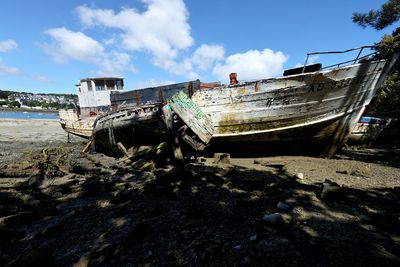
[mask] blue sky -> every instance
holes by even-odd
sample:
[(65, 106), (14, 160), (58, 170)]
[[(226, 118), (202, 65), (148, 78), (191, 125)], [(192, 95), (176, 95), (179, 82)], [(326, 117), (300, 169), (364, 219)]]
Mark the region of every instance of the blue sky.
[[(198, 78), (205, 82), (218, 81), (227, 82), (228, 72), (237, 72), (240, 81), (280, 76), (283, 70), (303, 63), (307, 52), (339, 50), (371, 44), (378, 41), (385, 34), (390, 34), (398, 24), (381, 31), (359, 27), (350, 20), (353, 12), (365, 12), (371, 9), (379, 9), (385, 0), (347, 0), (327, 1), (305, 0), (256, 1), (214, 0), (101, 0), (97, 1), (59, 0), (15, 0), (1, 1), (0, 32), (0, 89), (43, 93), (75, 93), (75, 85), (78, 80), (85, 77), (114, 76), (124, 77), (126, 90), (168, 83), (185, 81)], [(339, 59), (333, 56), (312, 59), (327, 64)]]

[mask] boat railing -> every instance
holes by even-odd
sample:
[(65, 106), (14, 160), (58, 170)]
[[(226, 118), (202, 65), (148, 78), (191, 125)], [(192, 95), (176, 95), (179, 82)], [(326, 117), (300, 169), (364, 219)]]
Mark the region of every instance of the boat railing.
[(356, 58), (354, 59), (342, 62), (327, 66), (321, 69), (330, 69), (335, 67), (338, 68), (346, 64), (354, 64), (361, 61), (362, 60), (368, 58), (373, 55), (377, 53), (376, 51), (363, 56), (361, 56), (362, 53), (364, 49), (370, 49), (375, 47), (377, 46), (362, 46), (360, 47), (341, 51), (315, 52), (307, 53), (307, 55), (303, 68), (302, 73), (304, 73), (306, 67), (309, 60), (310, 56), (316, 55), (327, 54), (342, 54), (355, 51), (359, 51)]

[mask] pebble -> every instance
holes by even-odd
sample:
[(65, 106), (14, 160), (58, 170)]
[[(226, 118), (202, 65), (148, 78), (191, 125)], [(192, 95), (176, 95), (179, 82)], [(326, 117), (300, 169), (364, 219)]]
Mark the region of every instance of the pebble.
[(237, 245), (235, 246), (234, 247), (235, 250), (240, 250), (241, 249), (241, 245)]
[(257, 237), (256, 233), (255, 235), (252, 236), (248, 239), (251, 241), (255, 241)]
[(304, 174), (302, 173), (297, 173), (295, 176), (296, 180), (297, 179), (303, 180), (304, 178)]
[(279, 213), (273, 213), (275, 214), (264, 215), (262, 219), (266, 222), (272, 225), (280, 225), (284, 224), (284, 220), (281, 214)]
[(339, 185), (330, 183), (331, 182), (325, 182), (322, 184), (321, 199), (332, 199), (337, 198), (340, 194), (341, 189)]
[(277, 204), (277, 208), (284, 211), (289, 211), (293, 209), (293, 206), (287, 203), (279, 201)]

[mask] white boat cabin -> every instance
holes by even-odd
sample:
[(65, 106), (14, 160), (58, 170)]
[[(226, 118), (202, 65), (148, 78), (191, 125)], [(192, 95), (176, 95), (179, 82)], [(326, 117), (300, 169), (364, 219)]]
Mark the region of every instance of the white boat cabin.
[(104, 111), (109, 111), (111, 106), (110, 97), (111, 92), (116, 91), (123, 91), (123, 78), (113, 77), (99, 77), (97, 78), (89, 78), (81, 79), (76, 86), (77, 87), (77, 91), (80, 109), (81, 115), (89, 115), (93, 116)]

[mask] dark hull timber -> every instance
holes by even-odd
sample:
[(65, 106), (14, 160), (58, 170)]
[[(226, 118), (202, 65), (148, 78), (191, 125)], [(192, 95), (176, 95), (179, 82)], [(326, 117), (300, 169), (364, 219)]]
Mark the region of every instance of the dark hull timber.
[[(201, 89), (191, 83), (133, 91), (114, 96), (114, 102), (125, 103), (130, 100), (136, 110), (141, 108), (148, 111), (142, 116), (119, 116), (126, 111), (117, 110), (122, 107), (118, 104), (113, 106), (116, 111), (107, 115), (101, 123), (104, 126), (96, 126), (94, 133), (97, 140), (101, 135), (105, 141), (107, 136), (111, 145), (120, 142), (139, 144), (149, 142), (157, 143), (166, 139), (167, 128), (164, 123), (165, 119), (160, 108), (167, 105), (176, 113), (175, 124), (179, 138), (194, 148), (200, 150), (208, 144), (209, 150), (234, 151), (250, 148), (266, 149), (276, 147), (280, 149), (287, 147), (311, 150), (316, 147), (321, 148), (324, 155), (331, 156), (346, 140), (349, 134), (397, 59), (398, 53), (389, 60), (379, 60), (353, 64), (343, 67), (306, 73), (295, 74), (279, 78), (260, 80), (232, 86), (221, 86), (213, 88)], [(206, 125), (210, 123), (212, 130), (204, 133), (199, 125)], [(154, 112), (145, 104), (150, 102), (159, 108)], [(199, 124), (199, 120), (204, 120), (204, 116), (208, 118), (206, 123)], [(183, 99), (184, 94), (190, 101)], [(179, 92), (183, 92), (179, 97)]]
[(160, 141), (165, 139), (166, 133), (165, 125), (163, 124), (160, 105), (149, 105), (136, 108), (127, 108), (106, 114), (98, 118), (94, 124), (92, 140), (94, 146), (97, 151), (109, 154), (119, 154), (120, 152), (116, 143), (120, 143), (125, 147), (130, 147), (142, 145), (157, 145)]
[(235, 86), (215, 88), (211, 90), (195, 92), (192, 98), (198, 107), (212, 119), (214, 130), (210, 145), (219, 146), (236, 143), (235, 147), (255, 146), (254, 144), (283, 144), (307, 143), (311, 148), (312, 143), (324, 146), (324, 155), (331, 156), (345, 142), (349, 134), (385, 78), (397, 59), (398, 53), (390, 60), (380, 60), (354, 64), (344, 67), (330, 70), (305, 73), (274, 79), (262, 80)]

